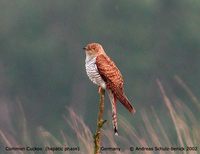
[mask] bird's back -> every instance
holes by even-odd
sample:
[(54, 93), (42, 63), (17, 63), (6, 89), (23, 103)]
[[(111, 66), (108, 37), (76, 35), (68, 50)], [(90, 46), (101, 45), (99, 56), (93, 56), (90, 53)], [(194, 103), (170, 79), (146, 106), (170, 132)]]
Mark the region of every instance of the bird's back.
[(96, 60), (96, 64), (99, 71), (99, 73), (103, 79), (106, 83), (108, 87), (113, 85), (119, 88), (123, 88), (123, 79), (121, 74), (119, 70), (115, 64), (109, 57), (104, 55), (105, 54), (100, 54), (102, 55), (97, 56)]

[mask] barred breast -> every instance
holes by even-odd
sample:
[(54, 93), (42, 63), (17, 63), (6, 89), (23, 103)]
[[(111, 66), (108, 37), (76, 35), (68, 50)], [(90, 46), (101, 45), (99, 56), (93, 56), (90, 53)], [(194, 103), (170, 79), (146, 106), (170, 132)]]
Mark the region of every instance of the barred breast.
[(106, 89), (106, 84), (100, 75), (97, 68), (96, 63), (96, 57), (92, 58), (89, 58), (87, 56), (85, 62), (86, 72), (88, 76), (91, 81), (99, 86), (100, 86), (104, 89)]

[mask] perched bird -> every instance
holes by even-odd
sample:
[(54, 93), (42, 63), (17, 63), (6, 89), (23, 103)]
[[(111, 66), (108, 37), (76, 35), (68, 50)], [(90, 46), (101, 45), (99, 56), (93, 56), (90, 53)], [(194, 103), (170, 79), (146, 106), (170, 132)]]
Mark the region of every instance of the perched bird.
[(119, 100), (125, 107), (129, 112), (134, 113), (135, 113), (135, 109), (127, 98), (124, 92), (123, 83), (123, 79), (122, 75), (119, 70), (116, 66), (115, 64), (105, 52), (103, 48), (100, 44), (96, 43), (91, 43), (86, 46), (86, 47), (82, 48), (84, 49), (86, 54), (85, 65), (87, 74), (90, 80), (101, 88), (105, 89), (107, 92), (111, 103), (112, 109), (112, 121), (115, 135), (118, 135), (117, 116), (116, 105), (116, 101)]

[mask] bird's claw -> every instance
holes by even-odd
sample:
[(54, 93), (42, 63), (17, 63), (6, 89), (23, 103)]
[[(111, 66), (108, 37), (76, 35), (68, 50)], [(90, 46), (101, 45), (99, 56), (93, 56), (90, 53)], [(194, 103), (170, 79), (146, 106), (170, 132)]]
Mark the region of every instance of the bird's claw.
[(98, 90), (99, 95), (100, 94), (102, 89), (99, 85)]

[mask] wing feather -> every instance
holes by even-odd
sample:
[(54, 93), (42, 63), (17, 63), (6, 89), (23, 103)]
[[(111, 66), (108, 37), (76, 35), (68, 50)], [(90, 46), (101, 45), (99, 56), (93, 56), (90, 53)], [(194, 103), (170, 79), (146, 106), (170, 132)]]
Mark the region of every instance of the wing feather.
[(123, 79), (121, 74), (119, 70), (116, 66), (114, 62), (108, 57), (102, 54), (98, 56), (97, 55), (96, 61), (96, 65), (99, 72), (99, 73), (103, 79), (106, 83), (109, 88), (109, 89), (113, 90), (115, 89), (112, 89), (113, 86), (121, 89), (122, 88), (123, 90)]
[(123, 79), (121, 74), (119, 70), (116, 66), (114, 62), (107, 56), (104, 55), (104, 54), (100, 54), (102, 55), (97, 56), (96, 61), (96, 65), (100, 75), (105, 82), (106, 84), (106, 88), (110, 89), (116, 97), (131, 113), (135, 113), (135, 110), (133, 106), (132, 106), (127, 98), (124, 93), (123, 86)]

